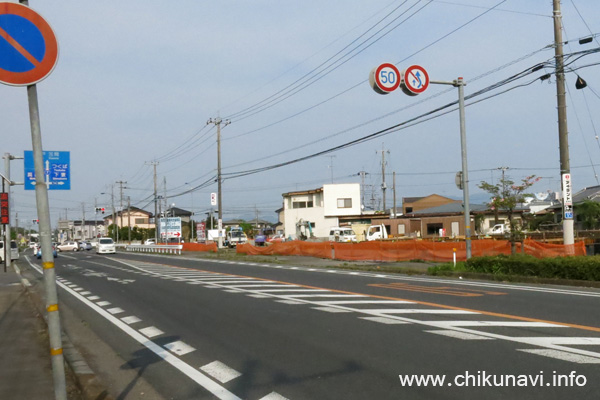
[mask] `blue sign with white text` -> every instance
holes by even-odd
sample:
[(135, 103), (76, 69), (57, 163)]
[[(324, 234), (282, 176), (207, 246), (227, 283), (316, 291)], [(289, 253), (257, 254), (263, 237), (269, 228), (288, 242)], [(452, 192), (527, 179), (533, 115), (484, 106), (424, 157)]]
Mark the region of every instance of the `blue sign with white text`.
[[(70, 152), (66, 151), (44, 151), (43, 153), (44, 175), (45, 173), (44, 181), (48, 186), (48, 190), (70, 190)], [(35, 190), (35, 171), (33, 155), (33, 151), (24, 151), (24, 186), (25, 190)]]

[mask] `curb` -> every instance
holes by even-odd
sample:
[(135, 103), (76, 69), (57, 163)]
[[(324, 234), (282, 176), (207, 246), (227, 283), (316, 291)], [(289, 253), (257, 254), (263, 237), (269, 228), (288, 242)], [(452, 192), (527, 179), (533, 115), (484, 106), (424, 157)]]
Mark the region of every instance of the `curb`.
[[(76, 384), (81, 393), (82, 400), (115, 400), (115, 398), (109, 394), (105, 387), (95, 373), (87, 363), (81, 354), (73, 344), (68, 336), (63, 329), (61, 336), (64, 357), (66, 366), (73, 377)], [(29, 298), (32, 302), (35, 309), (43, 321), (47, 330), (47, 322), (43, 304), (40, 294), (34, 291), (30, 282), (22, 276), (19, 268), (16, 263), (13, 265), (14, 269), (21, 281), (22, 286)]]

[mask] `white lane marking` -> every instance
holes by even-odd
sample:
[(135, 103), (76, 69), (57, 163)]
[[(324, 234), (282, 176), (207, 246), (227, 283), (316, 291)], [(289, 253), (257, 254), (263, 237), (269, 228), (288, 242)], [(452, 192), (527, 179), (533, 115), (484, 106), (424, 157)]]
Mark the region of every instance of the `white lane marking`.
[[(292, 300), (275, 300), (275, 302), (277, 302), (285, 304), (293, 305), (306, 304), (306, 303), (298, 301)], [(270, 295), (269, 297), (271, 297)]]
[(241, 283), (248, 283), (251, 281), (245, 280), (219, 280), (213, 281), (215, 280), (202, 279), (204, 280), (198, 280), (199, 282), (203, 282), (213, 284), (222, 284)]
[(370, 313), (387, 314), (480, 314), (472, 311), (460, 310), (433, 309), (372, 309), (364, 310), (356, 309), (354, 310), (359, 312), (364, 311), (369, 311)]
[(297, 285), (281, 284), (253, 284), (245, 285), (247, 284), (243, 285), (227, 285), (239, 288), (259, 288), (263, 287), (268, 288), (285, 288), (283, 287), (291, 288), (295, 288), (299, 287)]
[(440, 310), (436, 309), (414, 308), (386, 308), (379, 310), (367, 310), (370, 312), (380, 314), (480, 314), (474, 311), (460, 310)]
[(263, 290), (261, 289), (256, 291), (263, 293), (276, 293), (295, 292), (326, 292), (329, 290), (323, 289), (271, 289)]
[(494, 327), (513, 327), (546, 328), (550, 327), (553, 328), (566, 328), (566, 326), (543, 322), (511, 321), (427, 321), (430, 325), (435, 326), (452, 328), (453, 327), (487, 327), (485, 326)]
[(375, 322), (386, 324), (408, 324), (408, 322), (398, 320), (384, 317), (359, 317), (359, 319), (362, 319)]
[(224, 292), (233, 293), (242, 293), (244, 292), (240, 290), (230, 289), (226, 289), (228, 290), (224, 290)]
[(218, 281), (222, 281), (224, 283), (234, 281), (247, 282), (254, 281), (256, 280), (251, 278), (231, 277), (224, 277), (220, 276), (222, 277), (203, 278), (199, 278), (194, 280), (201, 281), (217, 283), (221, 283)]
[(247, 294), (248, 297), (259, 298), (271, 298), (271, 296), (259, 294)]
[(338, 308), (330, 307), (311, 307), (316, 310), (328, 312), (333, 313), (346, 313), (351, 312), (351, 311)]
[(455, 331), (453, 330), (437, 330), (433, 331), (423, 331), (429, 333), (430, 333), (456, 338), (463, 340), (494, 340), (494, 339), (487, 337), (469, 333)]
[(84, 289), (80, 287), (76, 287), (72, 289), (75, 291), (79, 291), (77, 292), (84, 290)]
[(149, 338), (150, 338), (164, 334), (164, 332), (157, 328), (153, 326), (151, 326), (139, 330), (141, 333)]
[(275, 392), (271, 392), (271, 393), (259, 399), (260, 400), (289, 400), (289, 399)]
[(333, 305), (356, 304), (416, 304), (412, 301), (392, 300), (344, 300), (340, 301), (320, 301), (314, 302), (318, 304), (329, 305)]
[(551, 345), (575, 345), (579, 346), (590, 345), (600, 345), (600, 338), (590, 337), (516, 337), (520, 342), (524, 342), (536, 345), (540, 345), (545, 347)]
[(122, 321), (129, 325), (133, 324), (141, 321), (141, 319), (136, 316), (129, 316), (127, 317), (121, 318), (121, 322)]
[[(559, 294), (581, 296), (600, 297), (600, 291), (594, 289), (589, 291), (543, 287), (539, 287), (520, 285), (516, 285), (497, 283), (492, 283), (464, 280), (457, 281), (457, 280), (434, 278), (426, 278), (410, 276), (363, 272), (357, 272), (358, 276), (365, 277), (382, 278), (391, 280), (410, 281), (450, 284), (457, 286), (471, 286), (480, 287), (501, 288), (509, 290), (534, 291), (539, 292)], [(315, 271), (319, 273), (335, 273), (339, 272), (338, 270), (326, 269), (302, 268), (294, 267), (298, 271)], [(271, 265), (266, 268), (277, 269), (290, 269), (292, 268), (279, 265)], [(197, 258), (180, 257), (183, 259), (193, 261), (198, 261)], [(206, 261), (213, 261), (209, 259), (203, 259)]]
[(180, 356), (187, 354), (196, 350), (196, 349), (191, 346), (188, 345), (182, 341), (176, 341), (164, 345), (164, 347), (171, 351), (172, 352)]
[[(160, 346), (148, 339), (133, 328), (124, 323), (117, 318), (108, 313), (103, 309), (71, 289), (60, 283), (57, 284), (61, 287), (120, 329), (125, 333), (157, 355), (198, 384), (222, 400), (243, 400), (212, 380), (210, 378), (170, 353)], [(29, 265), (42, 275), (44, 275), (42, 269), (28, 260)]]
[(107, 311), (111, 314), (116, 314), (124, 312), (124, 310), (118, 307), (113, 307), (115, 308), (107, 309)]
[(100, 297), (98, 296), (89, 296), (88, 299), (92, 301), (94, 301), (100, 299)]
[(97, 305), (103, 307), (111, 304), (110, 302), (106, 301), (101, 301), (96, 303)]
[(519, 351), (538, 355), (571, 362), (582, 364), (600, 364), (600, 358), (597, 358), (580, 355), (562, 351), (546, 349), (516, 349)]
[[(487, 332), (483, 332), (471, 329), (458, 327), (454, 327), (453, 330), (458, 332), (469, 333), (474, 335), (483, 336), (490, 338), (525, 344), (531, 344), (555, 350), (567, 352), (580, 355), (600, 358), (600, 353), (591, 351), (551, 344), (532, 343), (528, 338), (521, 338)], [(380, 314), (374, 313), (367, 309), (359, 309), (346, 307), (342, 305), (333, 305), (333, 307), (350, 310), (364, 315), (378, 317), (385, 317), (399, 321), (438, 328), (433, 322), (387, 314)], [(295, 303), (306, 304), (320, 304), (316, 301), (311, 299), (306, 300), (302, 299), (294, 299), (297, 297), (321, 297), (330, 295), (312, 295), (308, 296), (300, 295), (292, 295), (284, 296), (271, 294), (273, 298), (293, 300)], [(343, 296), (369, 298), (369, 295), (340, 295)], [(141, 269), (137, 267), (119, 260), (115, 260), (135, 269)], [(467, 282), (467, 286), (477, 286), (476, 282), (471, 284)], [(514, 289), (508, 285), (500, 286), (509, 289)], [(387, 277), (391, 279), (401, 280), (401, 278), (393, 277)], [(220, 288), (219, 284), (214, 286), (207, 286), (213, 288)], [(422, 279), (431, 283), (432, 279)], [(372, 274), (364, 274), (364, 276), (375, 276)], [(456, 282), (448, 281), (447, 283), (457, 284)], [(335, 294), (334, 297), (339, 297)], [(260, 291), (253, 291), (256, 293)]]
[(352, 298), (361, 297), (368, 297), (364, 295), (360, 295), (340, 294), (318, 294), (314, 295), (310, 294), (312, 295), (293, 295), (283, 296), (281, 297), (294, 298), (300, 298), (321, 297), (354, 297)]
[(241, 373), (219, 361), (214, 361), (210, 363), (201, 367), (199, 369), (208, 374), (220, 382), (225, 383), (230, 381), (242, 375)]
[(27, 287), (31, 287), (32, 286), (28, 279), (26, 278), (22, 278), (21, 281), (23, 285)]

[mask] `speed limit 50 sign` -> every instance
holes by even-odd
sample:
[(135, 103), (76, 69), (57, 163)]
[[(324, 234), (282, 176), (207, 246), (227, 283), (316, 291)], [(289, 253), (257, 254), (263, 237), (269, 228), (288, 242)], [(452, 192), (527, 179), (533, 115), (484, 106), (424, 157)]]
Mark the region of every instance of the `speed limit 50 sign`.
[(401, 76), (400, 72), (396, 67), (396, 66), (390, 63), (383, 63), (372, 70), (369, 76), (369, 81), (372, 88), (379, 94), (387, 94), (397, 89), (401, 82)]

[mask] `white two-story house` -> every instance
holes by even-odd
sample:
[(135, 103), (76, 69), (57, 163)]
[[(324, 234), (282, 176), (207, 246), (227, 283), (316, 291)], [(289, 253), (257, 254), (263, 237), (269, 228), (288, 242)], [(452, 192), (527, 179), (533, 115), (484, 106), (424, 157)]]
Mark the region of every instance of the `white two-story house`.
[(327, 184), (317, 189), (291, 192), (283, 194), (283, 215), (285, 236), (295, 238), (299, 229), (308, 236), (307, 230), (309, 223), (314, 238), (328, 238), (330, 228), (338, 226), (340, 216), (359, 215), (361, 212), (360, 183), (351, 183), (349, 184)]

